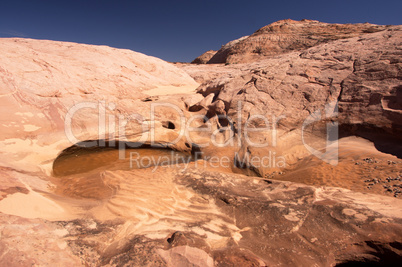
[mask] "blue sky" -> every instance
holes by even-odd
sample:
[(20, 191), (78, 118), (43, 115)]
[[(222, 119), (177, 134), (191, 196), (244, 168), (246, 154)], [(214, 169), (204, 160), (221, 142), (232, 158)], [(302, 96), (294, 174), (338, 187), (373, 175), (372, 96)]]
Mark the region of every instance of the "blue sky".
[(245, 35), (251, 34), (258, 29), (275, 21), (288, 18), (299, 20), (306, 18), (332, 23), (359, 23), (368, 22), (376, 24), (393, 25), (402, 24), (402, 1), (340, 0), (327, 2), (323, 1), (298, 1), (292, 0), (258, 1), (254, 0), (242, 1), (205, 0), (147, 1), (104, 1), (68, 0), (70, 1), (46, 0), (39, 1), (31, 0), (1, 0), (0, 5), (0, 37), (21, 37), (106, 45), (119, 48), (125, 48), (161, 58), (168, 61), (190, 61), (207, 50), (212, 49), (219, 49), (221, 45)]

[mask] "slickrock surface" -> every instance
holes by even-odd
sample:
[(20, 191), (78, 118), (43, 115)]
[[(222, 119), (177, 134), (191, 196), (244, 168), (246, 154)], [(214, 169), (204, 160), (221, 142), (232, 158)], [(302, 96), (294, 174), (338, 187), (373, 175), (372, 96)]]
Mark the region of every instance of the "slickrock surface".
[[(188, 74), (159, 59), (131, 51), (112, 48), (104, 46), (95, 46), (79, 44), (25, 39), (0, 39), (0, 70), (1, 74), (0, 87), (0, 111), (3, 115), (0, 120), (0, 139), (1, 153), (0, 158), (4, 162), (3, 166), (32, 171), (48, 171), (53, 159), (61, 150), (72, 145), (66, 136), (65, 125), (68, 114), (71, 114), (71, 131), (78, 140), (106, 138), (105, 132), (114, 137), (119, 134), (118, 129), (99, 126), (99, 113), (104, 112), (104, 115), (125, 116), (129, 123), (142, 123), (134, 118), (127, 119), (128, 115), (142, 112), (149, 119), (149, 103), (144, 101), (156, 93), (160, 95), (184, 95), (193, 93), (198, 85)], [(73, 106), (83, 102), (83, 106), (76, 106), (76, 113)], [(130, 128), (127, 128), (126, 134), (130, 136)], [(93, 104), (85, 106), (88, 101)], [(106, 124), (106, 120), (100, 123)]]
[[(353, 264), (397, 265), (402, 259), (402, 162), (400, 154), (402, 96), (401, 91), (401, 26), (386, 27), (367, 24), (353, 25), (333, 25), (309, 21), (282, 21), (265, 27), (249, 37), (226, 46), (230, 51), (250, 39), (272, 33), (285, 32), (295, 38), (262, 60), (250, 62), (261, 57), (246, 57), (249, 63), (224, 65), (171, 64), (139, 53), (107, 47), (24, 39), (0, 39), (0, 110), (3, 114), (0, 121), (0, 265), (15, 266), (288, 266), (329, 266)], [(327, 140), (328, 131), (338, 123), (340, 141)], [(263, 165), (251, 159), (265, 157), (270, 165)], [(127, 149), (140, 141), (144, 141), (144, 147)], [(182, 137), (182, 129), (195, 130)], [(125, 147), (124, 154), (115, 149)], [(153, 138), (157, 147), (150, 147)], [(316, 34), (308, 35), (313, 27)], [(268, 146), (258, 147), (266, 141)]]

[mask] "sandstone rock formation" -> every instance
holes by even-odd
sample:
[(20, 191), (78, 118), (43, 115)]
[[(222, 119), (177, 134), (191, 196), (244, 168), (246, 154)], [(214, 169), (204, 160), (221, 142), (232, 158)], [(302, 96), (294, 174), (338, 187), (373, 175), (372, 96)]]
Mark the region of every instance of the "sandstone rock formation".
[(192, 61), (191, 63), (196, 64), (205, 64), (215, 55), (217, 51), (213, 50), (209, 50)]
[(383, 30), (387, 28), (386, 26), (380, 26), (367, 23), (361, 24), (334, 24), (324, 23), (312, 20), (308, 20), (296, 21), (288, 19), (279, 21), (263, 27), (251, 35), (239, 39), (228, 43), (221, 48), (207, 63), (245, 63), (263, 59), (267, 57), (281, 54), (296, 50), (298, 51), (335, 40), (348, 38), (358, 36), (364, 33), (371, 33)]
[[(320, 110), (326, 111), (321, 120), (329, 122), (336, 120), (341, 127), (343, 135), (357, 134), (376, 141), (376, 134), (383, 134), (383, 139), (396, 138), (395, 144), (397, 148), (390, 150), (400, 156), (400, 146), (402, 114), (400, 107), (401, 100), (400, 91), (402, 74), (400, 45), (402, 41), (401, 26), (395, 26), (383, 31), (315, 46), (302, 52), (295, 52), (248, 64), (240, 64), (235, 67), (227, 66), (228, 70), (234, 68), (235, 75), (224, 73), (217, 78), (204, 83), (198, 88), (198, 92), (206, 96), (212, 93), (215, 101), (224, 101), (226, 110), (235, 127), (240, 128), (251, 117), (258, 115), (275, 116), (280, 141), (273, 148), (272, 129), (254, 134), (257, 139), (269, 140), (270, 146), (264, 149), (250, 148), (248, 153), (258, 155), (267, 154), (269, 150), (287, 151), (288, 162), (293, 162), (293, 158), (297, 158), (296, 152), (290, 150), (301, 143), (302, 139), (294, 140), (292, 136), (300, 138), (302, 126), (308, 118), (313, 119), (312, 115), (321, 117)], [(316, 125), (312, 128), (306, 127), (304, 133), (325, 131), (325, 125)], [(269, 126), (257, 119), (254, 122), (256, 128)], [(260, 174), (265, 175), (268, 170), (260, 169)], [(187, 66), (186, 69), (197, 68), (196, 66)], [(242, 114), (239, 122), (239, 107)], [(333, 109), (338, 106), (339, 112)], [(197, 71), (189, 71), (190, 75)]]
[[(63, 149), (73, 144), (66, 138), (65, 123), (69, 113), (71, 114), (71, 134), (75, 135), (74, 139), (83, 141), (88, 140), (106, 139), (111, 136), (116, 137), (119, 133), (119, 129), (106, 126), (107, 115), (120, 115), (133, 124), (143, 123), (135, 117), (131, 119), (127, 117), (135, 112), (144, 114), (143, 120), (149, 119), (149, 103), (142, 101), (156, 92), (160, 95), (184, 93), (193, 93), (198, 84), (186, 73), (159, 59), (131, 51), (112, 48), (104, 46), (93, 46), (80, 44), (22, 39), (1, 39), (0, 46), (3, 52), (0, 56), (0, 66), (1, 78), (0, 82), (1, 98), (0, 112), (2, 111), (0, 141), (1, 139), (3, 166), (23, 168), (27, 170), (43, 170), (42, 164), (49, 165), (51, 160)], [(105, 121), (100, 126), (98, 116), (103, 110)], [(83, 107), (77, 106), (74, 114), (74, 104), (84, 103)], [(45, 151), (36, 150), (43, 146), (47, 146)], [(87, 101), (93, 103), (86, 106)], [(46, 166), (46, 172), (51, 173)]]
[(221, 47), (220, 50), (215, 53), (207, 63), (212, 63), (210, 64), (217, 63), (222, 63), (224, 62), (226, 57), (230, 54), (231, 50), (237, 45), (248, 38), (250, 36), (244, 36), (242, 37), (237, 39), (229, 42)]
[[(400, 262), (402, 255), (402, 202), (401, 198), (402, 160), (396, 157), (401, 134), (401, 26), (386, 27), (369, 25), (331, 25), (308, 21), (298, 23), (289, 21), (285, 28), (282, 22), (262, 31), (300, 31), (301, 37), (312, 24), (321, 31), (312, 47), (284, 48), (296, 51), (245, 64), (221, 65), (170, 64), (135, 52), (106, 47), (24, 39), (0, 39), (1, 130), (0, 135), (0, 265), (167, 266), (328, 266), (358, 264), (390, 265)], [(341, 140), (328, 146), (327, 130), (337, 122), (340, 126)], [(254, 159), (268, 157), (269, 165), (259, 165)], [(182, 129), (194, 129), (188, 136), (181, 136)], [(230, 50), (253, 36), (226, 47)], [(336, 155), (337, 165), (324, 159)], [(389, 147), (379, 141), (387, 139)], [(168, 163), (155, 162), (168, 158)], [(144, 147), (135, 147), (142, 140)], [(258, 147), (266, 141), (268, 146)], [(326, 35), (322, 32), (333, 29)]]

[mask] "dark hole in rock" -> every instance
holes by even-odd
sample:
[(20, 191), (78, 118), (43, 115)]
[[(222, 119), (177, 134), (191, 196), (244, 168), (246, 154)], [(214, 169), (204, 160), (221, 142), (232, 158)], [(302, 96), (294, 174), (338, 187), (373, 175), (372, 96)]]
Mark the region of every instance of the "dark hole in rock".
[(309, 102), (312, 102), (312, 98), (311, 95), (305, 92), (303, 92), (303, 95), (305, 99)]
[(238, 91), (237, 95), (242, 95), (240, 94), (246, 93), (246, 90), (244, 89), (240, 89), (242, 90)]
[(228, 119), (228, 118), (229, 117), (220, 115), (219, 117), (218, 115), (219, 123), (220, 123), (222, 127), (232, 126), (232, 125)]
[(175, 232), (174, 232), (171, 237), (167, 239), (167, 242), (170, 244), (174, 242), (175, 241), (176, 241), (182, 237), (183, 237), (183, 233), (179, 231)]
[(168, 129), (172, 129), (172, 130), (176, 128), (174, 123), (170, 121), (166, 121), (162, 122), (162, 125), (163, 127)]
[(203, 153), (202, 155), (201, 147), (196, 144), (193, 143), (191, 146), (191, 154), (194, 160), (197, 160), (202, 159)]
[(220, 91), (216, 91), (215, 93), (214, 91), (214, 96), (212, 102), (213, 104), (216, 100), (217, 102), (218, 96), (219, 98)]
[(142, 102), (146, 102), (155, 101), (159, 99), (159, 97), (157, 96), (150, 96), (152, 97), (148, 97), (141, 100)]

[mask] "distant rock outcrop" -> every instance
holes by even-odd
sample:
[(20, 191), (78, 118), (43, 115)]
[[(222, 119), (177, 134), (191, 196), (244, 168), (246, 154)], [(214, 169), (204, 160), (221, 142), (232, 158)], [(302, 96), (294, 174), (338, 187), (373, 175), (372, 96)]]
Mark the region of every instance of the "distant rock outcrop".
[(227, 57), (228, 57), (232, 50), (235, 46), (248, 38), (250, 36), (244, 36), (242, 37), (237, 39), (229, 42), (221, 47), (207, 63), (211, 64), (218, 63), (224, 63), (226, 58)]
[(211, 58), (215, 55), (217, 51), (213, 50), (209, 50), (192, 61), (191, 63), (196, 64), (205, 64), (210, 61)]
[(336, 40), (354, 37), (366, 33), (371, 33), (383, 30), (388, 26), (381, 26), (367, 23), (361, 24), (332, 24), (309, 20), (296, 21), (288, 19), (275, 22), (269, 25), (263, 27), (248, 37), (243, 37), (237, 40), (230, 42), (219, 50), (207, 63), (230, 63), (230, 64), (251, 62), (262, 59), (267, 57), (281, 54), (296, 50), (300, 51), (317, 45), (322, 43), (326, 43)]

